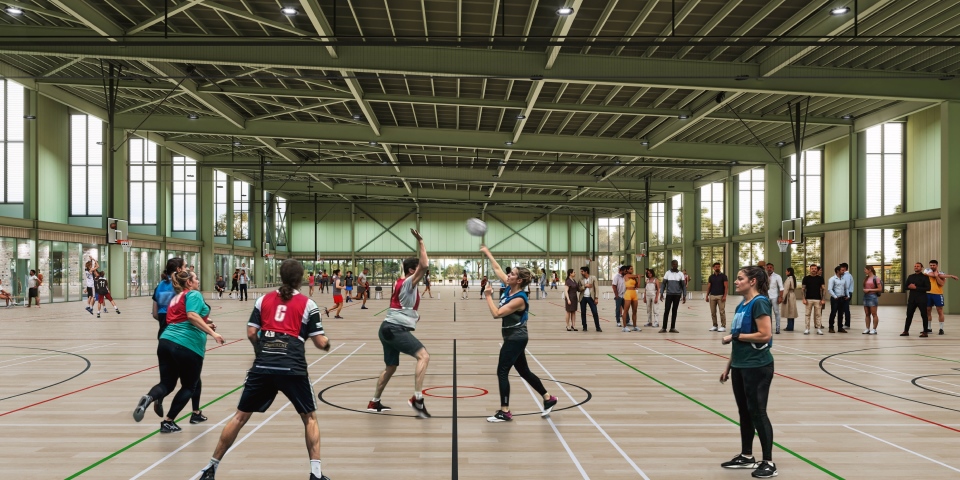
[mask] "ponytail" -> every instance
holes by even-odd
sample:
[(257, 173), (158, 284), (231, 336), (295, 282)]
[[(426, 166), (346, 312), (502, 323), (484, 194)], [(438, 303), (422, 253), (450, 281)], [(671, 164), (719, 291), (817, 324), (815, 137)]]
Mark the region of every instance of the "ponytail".
[(279, 290), (279, 294), (282, 300), (289, 301), (293, 296), (295, 292), (299, 291), (303, 279), (304, 269), (302, 265), (299, 261), (292, 259), (287, 259), (280, 265), (280, 274), (282, 285)]
[(194, 275), (194, 274), (188, 271), (179, 271), (170, 276), (172, 282), (176, 293), (180, 293), (188, 289), (188, 283)]

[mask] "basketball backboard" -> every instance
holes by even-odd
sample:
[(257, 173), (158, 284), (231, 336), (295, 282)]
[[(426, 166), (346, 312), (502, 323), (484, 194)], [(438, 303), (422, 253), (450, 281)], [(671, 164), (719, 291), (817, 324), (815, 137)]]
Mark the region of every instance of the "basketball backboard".
[(107, 244), (115, 244), (120, 240), (128, 240), (129, 229), (128, 228), (128, 221), (112, 218), (108, 218), (107, 227)]
[(804, 219), (800, 218), (795, 218), (793, 219), (783, 220), (781, 226), (781, 239), (786, 240), (790, 240), (794, 245), (803, 243), (803, 235)]

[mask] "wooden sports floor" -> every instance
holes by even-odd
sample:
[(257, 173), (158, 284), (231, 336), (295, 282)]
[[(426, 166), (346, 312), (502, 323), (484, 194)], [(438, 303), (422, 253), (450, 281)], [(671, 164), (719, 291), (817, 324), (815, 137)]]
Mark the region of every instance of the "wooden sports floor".
[[(412, 394), (413, 361), (404, 358), (382, 401), (395, 409), (387, 415), (364, 411), (383, 363), (376, 332), (388, 300), (371, 300), (367, 311), (350, 302), (341, 320), (323, 319), (334, 348), (327, 354), (307, 345), (311, 377), (323, 399), (318, 408), (324, 473), (334, 480), (363, 479), (736, 479), (750, 478), (749, 471), (725, 471), (718, 466), (739, 452), (738, 417), (730, 385), (717, 381), (730, 347), (720, 345), (720, 334), (707, 331), (711, 322), (701, 295), (681, 307), (677, 334), (659, 334), (654, 328), (625, 334), (614, 327), (612, 300), (600, 301), (603, 332), (565, 332), (559, 293), (531, 302), (529, 362), (560, 403), (547, 420), (539, 416), (540, 400), (517, 376), (512, 378), (514, 423), (489, 424), (484, 419), (498, 408), (496, 365), (500, 339), (499, 321), (491, 319), (474, 286), (469, 300), (459, 299), (459, 288), (434, 287), (441, 299), (423, 299), (418, 335), (432, 355), (425, 386), (432, 420), (417, 420), (405, 402)], [(207, 463), (225, 421), (233, 414), (253, 352), (243, 333), (253, 301), (212, 300), (213, 316), (228, 344), (219, 348), (210, 340), (203, 372), (203, 410), (210, 421), (195, 426), (182, 419), (180, 434), (158, 434), (159, 421), (150, 410), (141, 424), (130, 417), (138, 398), (157, 382), (155, 326), (148, 298), (119, 301), (122, 312), (95, 319), (77, 302), (0, 310), (4, 336), (0, 349), (0, 479), (191, 479)], [(901, 307), (881, 307), (879, 336), (861, 335), (863, 310), (856, 306), (850, 334), (803, 335), (802, 330), (775, 335), (776, 372), (768, 406), (777, 445), (773, 453), (781, 478), (808, 479), (960, 478), (960, 461), (956, 453), (960, 430), (960, 318), (947, 318), (946, 335), (918, 338), (919, 324), (908, 339), (899, 337), (904, 315)], [(221, 479), (307, 478), (309, 470), (300, 420), (281, 395), (267, 413), (254, 416), (217, 472)], [(454, 374), (459, 397), (454, 418)], [(329, 295), (313, 297), (329, 306)]]

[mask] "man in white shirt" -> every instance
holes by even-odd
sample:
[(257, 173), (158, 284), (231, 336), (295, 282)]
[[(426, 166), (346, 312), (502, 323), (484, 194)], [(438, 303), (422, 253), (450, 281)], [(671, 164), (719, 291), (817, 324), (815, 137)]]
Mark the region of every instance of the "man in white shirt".
[[(617, 274), (614, 275), (612, 281), (612, 289), (614, 294), (615, 304), (615, 315), (617, 327), (621, 327), (621, 319), (623, 307), (623, 296), (625, 292), (625, 285), (623, 277), (623, 274), (626, 268), (625, 266), (620, 266)], [(629, 323), (629, 321), (625, 321), (624, 324)]]
[(588, 306), (591, 310), (594, 318), (595, 327), (597, 332), (602, 332), (600, 327), (597, 307), (596, 288), (596, 277), (590, 275), (590, 270), (587, 265), (581, 268), (581, 274), (582, 278), (579, 282), (579, 290), (582, 295), (580, 302), (581, 318), (584, 333), (587, 331), (587, 323), (586, 310)]
[(783, 282), (781, 277), (776, 272), (775, 274), (774, 264), (768, 262), (765, 267), (769, 278), (769, 288), (767, 294), (772, 306), (775, 317), (775, 333), (780, 334), (780, 322), (781, 318), (780, 313), (780, 305), (783, 289)]

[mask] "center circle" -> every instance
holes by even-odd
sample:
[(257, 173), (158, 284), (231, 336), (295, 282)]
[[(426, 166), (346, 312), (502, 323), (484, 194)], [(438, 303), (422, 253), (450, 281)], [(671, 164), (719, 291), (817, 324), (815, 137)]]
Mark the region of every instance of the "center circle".
[[(473, 395), (461, 395), (455, 396), (459, 399), (472, 398), (488, 395), (489, 391), (483, 388), (468, 386), (457, 386), (458, 389), (467, 389), (476, 390), (481, 392)], [(448, 389), (453, 389), (453, 386), (438, 386), (427, 388), (422, 391), (423, 395), (438, 398), (445, 398), (449, 399), (455, 397), (445, 395), (439, 395), (428, 393), (431, 390), (447, 388)]]

